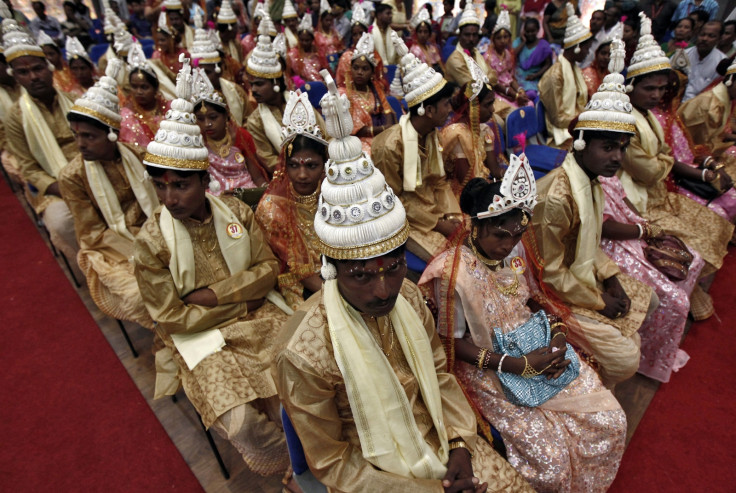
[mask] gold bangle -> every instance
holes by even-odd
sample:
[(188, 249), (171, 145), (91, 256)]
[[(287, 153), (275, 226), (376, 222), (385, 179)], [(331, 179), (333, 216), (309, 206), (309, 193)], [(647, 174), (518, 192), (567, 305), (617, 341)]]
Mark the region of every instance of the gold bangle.
[(562, 332), (563, 331), (558, 331), (553, 335), (551, 340), (552, 340), (556, 337), (560, 335), (566, 337), (566, 333)]
[(467, 451), (472, 459), (473, 455), (465, 441), (460, 440), (455, 441), (451, 442), (449, 444), (450, 451), (461, 448), (467, 450)]
[(476, 363), (477, 368), (482, 370), (483, 368), (483, 364), (485, 360), (486, 353), (488, 353), (488, 348), (481, 348), (477, 356)]
[(525, 355), (522, 356), (525, 362), (525, 366), (523, 371), (520, 375), (524, 378), (532, 378), (540, 375), (544, 372), (539, 372), (532, 367), (528, 362), (527, 356)]
[[(567, 336), (569, 330), (567, 326), (564, 322), (557, 322), (551, 325), (550, 330), (552, 330), (558, 327), (563, 327), (565, 328), (564, 335)], [(562, 330), (557, 331), (560, 332), (562, 332)]]

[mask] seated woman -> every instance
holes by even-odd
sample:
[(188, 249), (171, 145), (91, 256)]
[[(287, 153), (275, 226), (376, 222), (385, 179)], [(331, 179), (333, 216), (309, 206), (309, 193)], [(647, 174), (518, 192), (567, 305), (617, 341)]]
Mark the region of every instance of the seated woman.
[(53, 73), (53, 86), (60, 91), (70, 93), (76, 96), (81, 96), (85, 91), (74, 77), (67, 63), (61, 53), (61, 51), (52, 38), (43, 31), (41, 31), (38, 38), (38, 44), (42, 49), (48, 61), (54, 66)]
[(279, 289), (289, 306), (295, 309), (299, 304), (321, 288), (319, 249), (319, 243), (313, 225), (321, 183), (325, 176), (324, 164), (327, 159), (327, 147), (312, 111), (308, 112), (313, 130), (309, 132), (303, 122), (296, 120), (300, 110), (312, 108), (305, 92), (291, 97), (283, 116), (284, 130), (287, 136), (283, 144), (276, 172), (256, 210), (256, 218), (270, 247), (280, 261), (281, 270), (278, 279)]
[(521, 106), (533, 105), (526, 93), (525, 89), (515, 80), (514, 73), (516, 64), (514, 55), (510, 49), (511, 36), (509, 14), (507, 10), (502, 10), (494, 27), (491, 37), (492, 46), (486, 53), (484, 57), (489, 66), (496, 71), (498, 77), (494, 88), (497, 94), (506, 102), (514, 108)]
[(516, 70), (516, 81), (526, 92), (528, 98), (532, 100), (537, 99), (539, 78), (552, 66), (554, 53), (549, 43), (545, 40), (537, 37), (540, 27), (539, 21), (534, 18), (529, 18), (524, 21), (522, 35), (514, 43), (514, 53), (517, 61)]
[(501, 144), (496, 123), (492, 121), (495, 98), (495, 94), (481, 70), (473, 60), (466, 58), (472, 75), (481, 77), (484, 83), (480, 85), (468, 84), (451, 99), (455, 116), (449, 124), (441, 130), (440, 139), (446, 175), (455, 196), (459, 199), (464, 186), (472, 179), (478, 177), (498, 179), (504, 175), (504, 170), (499, 165), (506, 162), (501, 151)]
[(344, 87), (351, 69), (352, 55), (356, 45), (364, 33), (368, 33), (370, 25), (369, 19), (366, 13), (361, 7), (360, 3), (356, 3), (353, 8), (351, 23), (351, 34), (352, 46), (343, 52), (338, 63), (335, 79), (338, 87)]
[(74, 37), (67, 37), (65, 47), (67, 63), (70, 71), (75, 81), (85, 90), (91, 88), (97, 79), (95, 66), (81, 43)]
[(173, 28), (168, 25), (166, 15), (159, 15), (159, 19), (158, 26), (154, 35), (155, 49), (151, 58), (166, 74), (172, 81), (176, 79), (175, 75), (181, 70), (180, 54), (184, 54), (185, 58), (190, 56), (185, 49), (178, 44), (176, 33)]
[(588, 67), (581, 69), (590, 95), (595, 94), (603, 80), (604, 77), (609, 73), (608, 68), (610, 57), (611, 41), (606, 41), (599, 44), (595, 51), (595, 56), (592, 63)]
[(444, 73), (444, 64), (442, 61), (439, 47), (433, 39), (432, 22), (428, 10), (424, 6), (411, 20), (411, 26), (414, 30), (413, 37), (413, 42), (410, 48), (410, 52), (423, 62), (430, 66), (437, 72)]
[[(320, 7), (320, 16), (316, 32), (314, 34), (314, 42), (317, 46), (320, 52), (326, 57), (331, 56), (338, 57), (343, 51), (345, 47), (341, 39), (334, 26), (334, 18), (329, 3), (325, 0)], [(336, 61), (334, 66), (331, 66), (331, 72), (336, 68)]]
[(300, 85), (294, 77), (298, 77), (303, 81), (321, 81), (320, 70), (327, 67), (327, 62), (321, 50), (321, 47), (315, 44), (315, 39), (314, 30), (311, 23), (311, 16), (305, 15), (300, 22), (298, 28), (298, 33), (299, 45), (289, 50), (287, 54), (287, 70), (290, 72), (292, 79), (298, 87)]
[(218, 197), (221, 193), (232, 193), (238, 189), (264, 187), (268, 184), (267, 174), (255, 154), (255, 145), (252, 138), (245, 128), (237, 126), (231, 117), (224, 99), (213, 87), (203, 69), (197, 69), (194, 76), (194, 86), (198, 92), (194, 98), (195, 103), (194, 110), (204, 141), (209, 153), (209, 165), (208, 172), (210, 176), (209, 191)]
[[(419, 284), (438, 309), (437, 328), (446, 346), (449, 368), (456, 376), (480, 419), (481, 429), (489, 436), (488, 422), (499, 431), (506, 447), (508, 461), (536, 491), (605, 491), (614, 480), (623, 453), (627, 428), (625, 414), (611, 392), (604, 387), (595, 371), (577, 356), (567, 341), (567, 323), (575, 323), (563, 305), (546, 297), (526, 267), (527, 253), (519, 242), (529, 223), (536, 196), (533, 174), (523, 154), (520, 159), (515, 156), (503, 182), (490, 183), (480, 177), (472, 180), (463, 191), (461, 205), (463, 212), (471, 217), (472, 232), (459, 240), (457, 245), (437, 256), (426, 269)], [(520, 399), (506, 383), (513, 378), (510, 374), (538, 389), (546, 382), (558, 382), (552, 393), (533, 401)], [(520, 341), (529, 341), (528, 348), (513, 354), (504, 336), (513, 332)], [(524, 190), (521, 197), (510, 190)]]
[(364, 151), (370, 155), (371, 145), (375, 136), (396, 123), (396, 117), (385, 96), (384, 85), (382, 81), (382, 64), (379, 56), (374, 50), (373, 35), (366, 33), (361, 37), (352, 53), (351, 68), (350, 75), (344, 88), (340, 88), (341, 93), (346, 94), (350, 102), (350, 111), (353, 122), (353, 130), (352, 134), (360, 138)]
[(131, 96), (120, 111), (122, 117), (120, 137), (121, 142), (131, 143), (144, 150), (148, 144), (154, 137), (160, 123), (164, 118), (170, 103), (164, 98), (159, 89), (159, 81), (155, 72), (146, 59), (139, 44), (133, 44), (128, 57), (129, 73), (128, 77), (130, 86)]

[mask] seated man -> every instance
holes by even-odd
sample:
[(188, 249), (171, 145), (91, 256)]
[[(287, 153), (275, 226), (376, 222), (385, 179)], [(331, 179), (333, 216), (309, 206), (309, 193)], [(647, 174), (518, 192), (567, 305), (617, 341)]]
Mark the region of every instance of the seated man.
[(640, 40), (627, 71), (627, 86), (631, 86), (630, 98), (636, 123), (636, 134), (632, 137), (629, 151), (624, 158), (619, 176), (627, 197), (642, 217), (662, 228), (667, 233), (677, 236), (690, 247), (698, 251), (706, 262), (703, 275), (711, 274), (721, 266), (734, 230), (733, 225), (707, 208), (682, 195), (668, 191), (666, 182), (671, 172), (677, 177), (712, 183), (719, 175), (711, 170), (700, 170), (673, 158), (671, 148), (667, 145), (661, 125), (651, 111), (659, 104), (669, 80), (670, 62), (650, 33), (650, 20), (643, 15)]
[(286, 470), (289, 463), (285, 439), (281, 426), (276, 388), (268, 370), (275, 352), (274, 336), (287, 316), (267, 298), (289, 309), (273, 290), (278, 272), (278, 262), (268, 247), (249, 207), (233, 197), (218, 198), (208, 194), (208, 152), (204, 146), (188, 100), (191, 90), (190, 67), (186, 58), (177, 82), (177, 99), (172, 102), (172, 108), (143, 159), (162, 204), (144, 224), (135, 240), (135, 274), (145, 305), (155, 323), (155, 332), (164, 347), (156, 353), (156, 397), (175, 393), (181, 380), (185, 393), (200, 415), (204, 426), (213, 428), (236, 447), (252, 470), (262, 475), (270, 475)]
[(15, 103), (20, 98), (21, 92), (21, 88), (13, 76), (7, 73), (8, 65), (4, 55), (0, 52), (0, 159), (6, 172), (13, 182), (21, 184), (23, 180), (15, 158), (8, 148), (6, 138), (4, 123)]
[[(539, 200), (532, 219), (533, 234), (527, 236), (528, 252), (538, 252), (540, 258), (531, 263), (541, 270), (541, 280), (550, 287), (554, 295), (567, 304), (576, 317), (570, 328), (569, 340), (591, 356), (601, 367), (601, 379), (608, 388), (632, 376), (638, 370), (640, 357), (640, 338), (637, 332), (650, 311), (656, 308), (656, 299), (651, 288), (620, 273), (619, 268), (600, 248), (605, 197), (597, 178), (601, 176), (612, 177), (618, 171), (635, 127), (628, 99), (623, 91), (623, 76), (616, 74), (607, 77), (614, 89), (598, 92), (580, 116), (575, 128), (579, 132), (574, 153), (569, 153), (561, 166), (538, 181)], [(623, 53), (621, 53), (619, 70), (623, 68)], [(617, 109), (613, 102), (625, 103)]]
[[(269, 174), (273, 174), (277, 167), (283, 139), (281, 132), (281, 122), (288, 97), (281, 64), (268, 34), (268, 26), (272, 23), (264, 17), (259, 26), (260, 35), (256, 47), (248, 57), (246, 68), (250, 83), (253, 96), (258, 105), (254, 111), (247, 117), (246, 128), (251, 134), (256, 146), (257, 155), (267, 167)], [(319, 126), (324, 132), (324, 121), (316, 110), (315, 115)]]
[[(380, 133), (372, 142), (372, 159), (385, 176), (387, 182), (404, 204), (410, 229), (408, 248), (413, 253), (426, 261), (443, 249), (446, 240), (461, 222), (460, 208), (446, 177), (436, 128), (444, 124), (451, 108), (450, 104), (453, 88), (440, 74), (410, 54), (402, 40), (395, 36), (396, 51), (402, 59), (402, 69), (406, 71), (404, 75), (405, 99), (409, 107), (409, 114), (402, 116), (397, 124)], [(424, 83), (418, 87), (411, 82), (421, 76)]]
[(116, 77), (124, 63), (118, 59), (111, 59), (104, 75), (83, 97), (78, 99), (67, 116), (81, 152), (59, 174), (59, 184), (62, 195), (72, 214), (79, 244), (78, 262), (87, 280), (91, 297), (103, 313), (117, 319), (131, 321), (152, 329), (153, 323), (144, 305), (133, 272), (133, 242), (141, 226), (159, 205), (153, 185), (144, 176), (145, 170), (141, 162), (142, 152), (134, 146), (117, 142), (121, 118), (119, 113)]
[(563, 48), (563, 53), (541, 78), (538, 87), (540, 101), (544, 106), (546, 127), (549, 135), (547, 145), (568, 150), (572, 140), (568, 128), (570, 124), (584, 109), (589, 97), (586, 83), (582, 72), (578, 64), (585, 60), (592, 44), (592, 36), (589, 30), (584, 27), (575, 13), (572, 5), (568, 2), (567, 7), (568, 19)]
[(690, 63), (690, 72), (688, 75), (688, 84), (683, 95), (682, 100), (687, 101), (698, 95), (710, 85), (719, 75), (716, 70), (719, 63), (726, 57), (716, 46), (721, 36), (723, 27), (723, 23), (719, 21), (710, 21), (703, 25), (702, 29), (697, 36), (697, 41), (696, 45), (686, 49), (684, 53), (688, 56)]
[(43, 51), (28, 34), (11, 19), (4, 19), (3, 24), (4, 54), (14, 78), (25, 90), (18, 101), (12, 106), (4, 121), (8, 149), (15, 157), (23, 178), (28, 186), (30, 202), (36, 212), (42, 219), (50, 234), (52, 243), (63, 253), (72, 266), (76, 266), (77, 241), (75, 237), (73, 218), (66, 204), (62, 200), (57, 179), (61, 169), (79, 153), (74, 137), (65, 116), (73, 105), (73, 100), (67, 95), (56, 90), (53, 86), (53, 73)]
[(328, 119), (343, 117), (327, 127), (334, 130), (327, 167), (327, 178), (323, 181), (315, 228), (322, 246), (324, 288), (305, 302), (290, 320), (283, 335), (287, 341), (274, 366), (280, 398), (301, 441), (312, 474), (332, 491), (380, 491), (403, 493), (422, 491), (533, 491), (519, 474), (484, 441), (478, 438), (475, 417), (454, 376), (446, 372), (446, 358), (431, 315), (417, 286), (403, 279), (407, 271), (403, 246), (409, 234), (404, 208), (362, 149), (358, 138), (350, 135), (352, 123), (344, 96), (339, 98), (335, 86), (321, 104)]

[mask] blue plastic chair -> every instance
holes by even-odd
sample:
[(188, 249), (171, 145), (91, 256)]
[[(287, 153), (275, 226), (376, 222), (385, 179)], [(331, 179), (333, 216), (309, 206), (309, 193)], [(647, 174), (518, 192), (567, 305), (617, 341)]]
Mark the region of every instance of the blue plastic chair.
[(300, 89), (307, 93), (309, 100), (313, 107), (319, 111), (321, 111), (320, 103), (321, 99), (328, 91), (326, 86), (323, 82), (319, 81), (309, 81), (304, 84)]
[[(521, 150), (515, 136), (526, 133), (527, 141), (538, 135), (539, 131), (537, 113), (533, 107), (524, 107), (513, 111), (508, 115), (506, 120), (507, 140), (507, 148), (509, 153), (519, 154)], [(547, 173), (561, 164), (568, 152), (544, 145), (527, 144), (524, 151), (535, 175), (535, 179), (539, 179)]]
[(281, 412), (282, 421), (289, 455), (295, 479), (301, 488), (305, 493), (326, 493), (326, 489), (312, 474), (309, 469), (301, 442), (283, 406)]
[(540, 98), (538, 99), (536, 105), (537, 125), (538, 133), (544, 143), (548, 137), (545, 118), (545, 110)]
[(404, 109), (400, 101), (393, 96), (387, 95), (386, 99), (389, 104), (394, 112), (397, 120), (404, 114)]
[(154, 40), (152, 39), (139, 39), (139, 41), (147, 58), (151, 58), (152, 55), (154, 50)]
[(397, 69), (397, 65), (385, 65), (384, 68), (384, 79), (388, 81), (390, 85), (393, 80)]
[(456, 48), (456, 42), (457, 36), (453, 36), (447, 39), (445, 44), (442, 48), (441, 55), (442, 62), (446, 62), (450, 55)]
[(97, 44), (92, 46), (90, 50), (90, 57), (93, 62), (97, 64), (102, 55), (107, 51), (109, 44), (107, 43)]
[(414, 254), (407, 250), (406, 249), (405, 253), (407, 264), (408, 269), (419, 273), (420, 275), (426, 269), (427, 263)]

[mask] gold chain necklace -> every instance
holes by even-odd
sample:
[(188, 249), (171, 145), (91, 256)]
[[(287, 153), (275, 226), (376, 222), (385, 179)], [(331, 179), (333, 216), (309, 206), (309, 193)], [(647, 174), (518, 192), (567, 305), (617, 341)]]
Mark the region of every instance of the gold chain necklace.
[(518, 294), (518, 290), (520, 283), (518, 276), (515, 273), (514, 282), (509, 285), (510, 286), (505, 286), (499, 283), (495, 278), (495, 274), (491, 274), (492, 281), (497, 290), (507, 297), (513, 297)]
[(491, 271), (496, 271), (499, 267), (502, 264), (503, 260), (493, 260), (488, 258), (484, 255), (479, 252), (472, 240), (471, 239), (468, 243), (472, 251), (477, 258), (483, 263), (490, 268)]
[(294, 190), (293, 185), (289, 180), (289, 187), (293, 197), (296, 202), (302, 204), (306, 205), (311, 207), (317, 203), (318, 198), (320, 191), (319, 185), (312, 194), (306, 195), (301, 195)]
[(391, 355), (393, 347), (394, 347), (394, 333), (393, 326), (389, 315), (386, 318), (388, 326), (388, 329), (390, 333), (390, 343), (388, 351), (383, 350), (383, 340), (382, 343), (382, 351), (385, 355), (387, 358)]
[(211, 139), (207, 139), (216, 154), (225, 159), (229, 156), (232, 145), (232, 140), (229, 132), (226, 131), (225, 137), (219, 140)]

